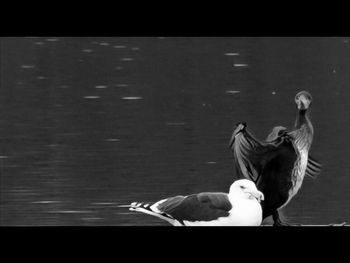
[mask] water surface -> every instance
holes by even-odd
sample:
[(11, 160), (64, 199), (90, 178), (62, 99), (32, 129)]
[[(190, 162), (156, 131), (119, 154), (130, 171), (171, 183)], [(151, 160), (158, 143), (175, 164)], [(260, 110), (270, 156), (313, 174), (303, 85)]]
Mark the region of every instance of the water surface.
[(63, 37), (1, 38), (0, 137), (0, 225), (167, 225), (167, 223), (147, 215), (136, 214), (116, 206), (136, 201), (156, 201), (168, 196), (206, 191), (227, 191), (235, 177), (232, 158), (228, 145), (233, 127), (239, 121), (247, 121), (249, 130), (263, 140), (274, 126), (293, 127), (296, 110), (293, 99), (298, 90), (309, 90), (313, 96), (311, 116), (316, 131), (311, 151), (314, 157), (323, 163), (324, 170), (316, 180), (306, 178), (301, 190), (283, 211), (283, 216), (290, 222), (309, 224), (325, 224), (350, 220), (349, 142), (347, 138), (349, 125), (350, 45), (347, 38), (243, 38), (99, 37), (73, 38)]

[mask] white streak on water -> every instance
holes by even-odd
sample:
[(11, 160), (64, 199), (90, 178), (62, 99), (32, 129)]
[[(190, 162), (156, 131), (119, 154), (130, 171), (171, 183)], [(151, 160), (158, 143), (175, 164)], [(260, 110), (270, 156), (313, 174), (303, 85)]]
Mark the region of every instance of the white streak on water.
[(134, 59), (133, 58), (125, 57), (126, 58), (122, 58), (119, 60), (124, 61), (133, 61)]
[(248, 65), (249, 64), (237, 63), (232, 66), (237, 67), (247, 67)]
[(94, 51), (91, 49), (83, 49), (82, 52), (88, 53), (92, 53)]
[(40, 204), (49, 204), (58, 203), (62, 203), (62, 201), (36, 201), (31, 203)]
[(211, 161), (207, 162), (207, 164), (216, 164), (216, 162), (214, 161)]
[(116, 87), (127, 87), (130, 85), (126, 84), (116, 84)]
[(7, 159), (9, 157), (7, 156), (0, 156), (0, 159)]
[(70, 214), (77, 213), (90, 213), (93, 211), (88, 211), (80, 210), (82, 211), (76, 210), (62, 210), (58, 211), (47, 211), (50, 213), (65, 213), (69, 214), (72, 213)]
[(241, 54), (237, 53), (225, 53), (226, 56), (238, 56)]
[(41, 80), (43, 80), (47, 78), (43, 76), (42, 76), (37, 76), (36, 79)]
[(132, 47), (131, 50), (136, 51), (140, 50), (140, 48), (138, 47)]
[(274, 91), (273, 90), (272, 95), (275, 95), (277, 93)]
[(111, 142), (115, 142), (120, 141), (120, 139), (116, 139), (112, 138), (110, 139), (106, 139), (106, 141)]
[(109, 46), (111, 44), (106, 42), (101, 42), (100, 45), (103, 46)]
[(30, 69), (35, 68), (35, 65), (21, 65), (21, 68), (24, 69)]
[(227, 90), (226, 93), (231, 94), (235, 94), (240, 93), (240, 91), (234, 90)]
[(57, 38), (49, 38), (47, 39), (46, 40), (46, 41), (51, 42), (56, 42), (60, 40)]
[(82, 98), (89, 99), (98, 99), (101, 97), (99, 96), (85, 96)]
[(115, 45), (114, 48), (119, 49), (126, 48), (126, 46), (122, 45)]
[(123, 100), (138, 100), (142, 99), (142, 97), (138, 97), (134, 96), (136, 97), (122, 97)]
[(115, 68), (117, 70), (121, 70), (125, 68), (123, 67), (119, 66)]
[(59, 88), (65, 89), (70, 87), (67, 85), (60, 85)]
[(97, 89), (106, 89), (107, 87), (107, 85), (98, 85), (94, 87)]
[(97, 205), (113, 205), (116, 203), (110, 202), (94, 202), (90, 204)]
[(45, 43), (40, 41), (39, 42), (35, 42), (36, 45), (44, 45)]

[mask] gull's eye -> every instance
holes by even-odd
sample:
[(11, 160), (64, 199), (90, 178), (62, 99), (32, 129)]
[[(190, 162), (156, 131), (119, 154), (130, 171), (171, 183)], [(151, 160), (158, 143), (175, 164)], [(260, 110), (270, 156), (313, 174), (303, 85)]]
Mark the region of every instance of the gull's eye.
[(241, 190), (242, 189), (246, 188), (244, 186), (240, 186)]

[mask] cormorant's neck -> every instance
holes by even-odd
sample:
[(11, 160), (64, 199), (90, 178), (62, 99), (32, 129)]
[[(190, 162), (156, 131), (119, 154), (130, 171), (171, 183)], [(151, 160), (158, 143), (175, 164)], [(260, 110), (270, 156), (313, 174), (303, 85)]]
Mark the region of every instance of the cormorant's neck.
[(310, 147), (312, 143), (313, 137), (313, 131), (314, 133), (313, 127), (311, 121), (310, 121), (306, 110), (298, 110), (298, 111), (295, 124), (295, 129), (293, 133), (296, 145), (299, 150), (305, 149), (309, 150)]
[(295, 124), (295, 128), (298, 129), (304, 124), (308, 124), (309, 122), (309, 118), (307, 116), (307, 110), (298, 110), (298, 111)]

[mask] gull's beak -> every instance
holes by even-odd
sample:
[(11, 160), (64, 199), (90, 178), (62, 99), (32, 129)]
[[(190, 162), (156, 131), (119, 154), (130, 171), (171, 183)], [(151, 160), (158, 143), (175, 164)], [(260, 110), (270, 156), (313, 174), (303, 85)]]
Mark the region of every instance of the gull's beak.
[(252, 190), (254, 191), (246, 191), (251, 194), (252, 197), (257, 199), (259, 203), (261, 200), (264, 200), (264, 196), (263, 193), (257, 190)]

